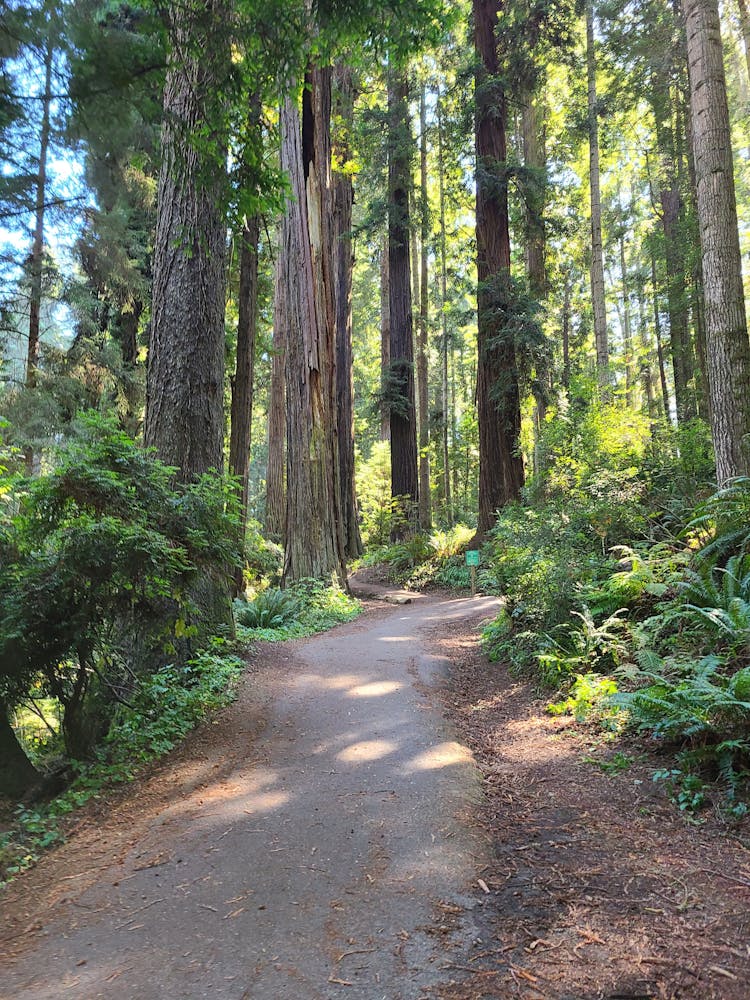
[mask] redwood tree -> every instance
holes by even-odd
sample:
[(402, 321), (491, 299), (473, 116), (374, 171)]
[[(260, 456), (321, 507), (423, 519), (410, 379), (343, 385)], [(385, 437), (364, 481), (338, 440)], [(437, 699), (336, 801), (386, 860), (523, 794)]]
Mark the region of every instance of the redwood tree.
[(394, 526), (394, 535), (402, 535), (414, 517), (418, 496), (416, 420), (410, 253), (409, 189), (411, 182), (411, 143), (408, 102), (408, 82), (404, 76), (391, 71), (388, 82), (389, 136), (388, 230), (390, 353), (387, 393), (390, 406), (392, 497), (401, 501), (401, 521)]
[(682, 0), (687, 37), (693, 145), (704, 284), (707, 368), (711, 408), (711, 423), (718, 482), (723, 484), (733, 477), (750, 474), (750, 347), (746, 320), (737, 219), (730, 129), (718, 8), (716, 0)]
[(227, 11), (223, 0), (210, 0), (202, 6), (170, 6), (168, 15), (171, 49), (163, 99), (162, 160), (158, 192), (157, 224), (154, 250), (151, 331), (148, 360), (145, 440), (165, 463), (177, 467), (180, 480), (187, 481), (209, 470), (222, 468), (224, 425), (223, 409), (224, 369), (226, 135), (223, 131), (223, 88), (230, 57), (228, 38), (224, 33)]
[(506, 321), (512, 302), (506, 135), (507, 108), (498, 61), (496, 30), (502, 0), (473, 0), (475, 49), (477, 57), (476, 80), (476, 214), (478, 289), (478, 351), (477, 396), (480, 456), (478, 536), (483, 536), (494, 524), (497, 509), (518, 497), (524, 478), (520, 447), (521, 412), (515, 345)]
[(336, 340), (332, 238), (331, 119), (331, 69), (311, 69), (304, 88), (302, 115), (295, 99), (287, 96), (281, 111), (282, 167), (289, 177), (290, 195), (282, 226), (283, 254), (288, 266), (284, 282), (286, 298), (287, 490), (284, 580), (289, 581), (307, 577), (324, 578), (335, 572), (343, 583), (346, 577), (338, 479), (337, 420), (335, 365)]

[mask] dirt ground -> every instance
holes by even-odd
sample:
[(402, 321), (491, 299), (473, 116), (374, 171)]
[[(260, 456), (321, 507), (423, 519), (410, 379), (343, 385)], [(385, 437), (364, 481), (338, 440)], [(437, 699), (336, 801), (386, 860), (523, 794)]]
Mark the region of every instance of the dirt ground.
[[(478, 651), (476, 634), (467, 631), (435, 639), (436, 647), (453, 661), (452, 681), (446, 696), (447, 713), (482, 769), (485, 798), (478, 818), (493, 846), (494, 860), (481, 874), (487, 897), (484, 950), (467, 964), (473, 971), (462, 985), (444, 991), (446, 1000), (519, 997), (523, 1000), (647, 1000), (746, 1000), (750, 994), (750, 832), (747, 825), (730, 830), (710, 812), (700, 814), (700, 826), (678, 812), (651, 776), (664, 763), (645, 744), (608, 742), (568, 719), (551, 717), (529, 684), (513, 680), (502, 666), (488, 663)], [(617, 753), (634, 759), (623, 771), (605, 770)]]
[[(201, 997), (270, 1000), (385, 1000), (515, 998), (538, 1000), (744, 1000), (750, 995), (750, 857), (747, 828), (727, 829), (710, 811), (697, 826), (676, 810), (650, 776), (662, 764), (646, 746), (612, 744), (566, 720), (549, 716), (534, 691), (482, 657), (478, 649), (478, 621), (491, 607), (433, 595), (420, 603), (390, 606), (372, 603), (359, 621), (312, 640), (259, 649), (237, 701), (136, 782), (89, 804), (72, 822), (68, 843), (6, 889), (1, 898), (0, 999)], [(620, 772), (601, 768), (619, 752), (634, 760)]]
[(454, 970), (471, 950), (484, 900), (475, 872), (487, 862), (486, 843), (470, 821), (479, 793), (478, 774), (466, 749), (455, 741), (431, 693), (445, 677), (448, 662), (428, 649), (430, 632), (465, 628), (497, 613), (496, 599), (408, 598), (410, 604), (381, 604), (353, 622), (311, 639), (258, 650), (237, 701), (188, 739), (182, 748), (136, 782), (83, 811), (67, 843), (6, 889), (2, 902), (0, 998), (7, 1000), (213, 998), (238, 1000), (419, 1000), (458, 979)]

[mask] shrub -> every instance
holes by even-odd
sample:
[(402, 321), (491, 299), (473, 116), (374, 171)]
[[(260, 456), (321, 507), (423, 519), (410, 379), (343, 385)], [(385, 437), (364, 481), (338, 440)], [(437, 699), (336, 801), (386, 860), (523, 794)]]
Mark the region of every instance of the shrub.
[(114, 704), (128, 698), (137, 685), (138, 674), (148, 673), (159, 659), (172, 654), (178, 641), (186, 648), (201, 616), (191, 596), (196, 586), (214, 579), (217, 589), (237, 558), (237, 522), (234, 490), (217, 475), (206, 475), (192, 485), (173, 485), (173, 472), (127, 438), (111, 421), (90, 415), (79, 420), (76, 436), (57, 452), (52, 472), (32, 480), (17, 478), (7, 484), (18, 512), (0, 530), (0, 702), (12, 708), (34, 684), (41, 695), (55, 697), (63, 707), (62, 730), (69, 755), (84, 758), (107, 729)]
[(279, 629), (294, 620), (300, 611), (300, 604), (293, 592), (270, 588), (260, 592), (252, 602), (234, 601), (234, 608), (235, 619), (237, 623), (247, 628)]

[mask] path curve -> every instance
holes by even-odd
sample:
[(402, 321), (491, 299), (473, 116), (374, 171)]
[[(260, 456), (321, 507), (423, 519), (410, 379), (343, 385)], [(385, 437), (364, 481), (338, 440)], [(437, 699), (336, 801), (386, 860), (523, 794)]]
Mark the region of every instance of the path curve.
[[(72, 881), (52, 920), (2, 976), (0, 996), (28, 1000), (206, 997), (231, 1000), (418, 1000), (456, 976), (449, 970), (476, 934), (472, 913), (482, 892), (475, 888), (486, 850), (466, 819), (479, 794), (479, 781), (469, 751), (454, 740), (429, 694), (445, 675), (446, 661), (430, 652), (430, 635), (496, 613), (495, 599), (419, 598), (408, 605), (379, 608), (347, 626), (285, 648), (289, 657), (270, 697), (265, 728), (232, 734), (243, 743), (243, 752), (224, 769), (214, 762), (214, 774), (157, 811), (122, 851), (124, 829), (119, 831), (120, 852), (105, 850), (89, 887), (77, 893)], [(255, 695), (252, 678), (232, 714), (238, 720)]]

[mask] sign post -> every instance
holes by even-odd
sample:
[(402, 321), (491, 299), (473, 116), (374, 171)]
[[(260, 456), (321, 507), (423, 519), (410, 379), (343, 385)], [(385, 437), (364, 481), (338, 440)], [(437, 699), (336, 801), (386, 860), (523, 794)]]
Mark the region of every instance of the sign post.
[(471, 575), (471, 591), (472, 597), (476, 596), (476, 580), (477, 568), (480, 564), (480, 554), (478, 550), (467, 550), (465, 554), (466, 560), (466, 565), (470, 567)]

